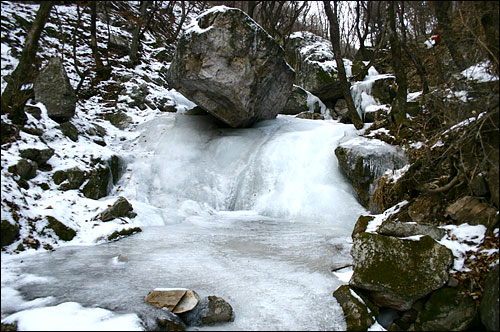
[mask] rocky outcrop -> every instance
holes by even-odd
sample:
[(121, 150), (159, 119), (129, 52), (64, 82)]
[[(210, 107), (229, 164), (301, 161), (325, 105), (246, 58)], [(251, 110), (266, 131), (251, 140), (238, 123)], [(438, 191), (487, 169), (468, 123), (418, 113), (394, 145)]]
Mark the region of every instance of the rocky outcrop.
[(433, 292), (425, 304), (424, 308), (419, 312), (415, 325), (416, 330), (425, 331), (458, 331), (467, 330), (470, 325), (476, 316), (477, 310), (476, 305), (472, 299), (468, 295), (463, 295), (455, 288), (450, 288), (446, 287)]
[[(336, 100), (343, 96), (338, 78), (338, 73), (336, 67), (336, 63), (331, 44), (328, 40), (308, 32), (302, 31), (291, 34), (286, 49), (286, 60), (294, 69), (296, 73), (295, 84), (301, 87), (319, 97), (325, 105), (331, 109), (334, 108)], [(349, 77), (350, 61), (346, 59), (345, 64), (348, 68), (346, 69)]]
[(23, 158), (19, 160), (15, 167), (15, 172), (19, 175), (21, 179), (25, 180), (29, 180), (35, 177), (36, 177), (36, 172), (38, 168), (38, 164), (36, 162), (29, 160)]
[(199, 326), (231, 321), (233, 318), (233, 310), (231, 305), (222, 298), (215, 296), (209, 296), (202, 299), (198, 305), (192, 310), (180, 314), (180, 317), (189, 325)]
[(403, 151), (382, 141), (375, 139), (369, 139), (361, 137), (346, 138), (335, 150), (335, 154), (342, 169), (352, 183), (355, 190), (362, 205), (369, 209), (373, 213), (378, 213), (378, 208), (371, 198), (381, 176), (388, 170), (394, 170), (399, 169), (406, 165), (408, 161)]
[(498, 264), (489, 272), (484, 284), (484, 294), (480, 304), (480, 313), (481, 321), (484, 325), (489, 331), (500, 331), (499, 318), (500, 305), (499, 302), (499, 266)]
[(54, 120), (61, 123), (70, 120), (75, 113), (76, 101), (77, 100), (76, 95), (71, 85), (61, 59), (56, 57), (50, 59), (47, 65), (39, 74), (34, 83), (35, 101), (42, 102), (45, 106), (49, 117)]
[(51, 148), (43, 149), (30, 148), (26, 149), (20, 150), (20, 156), (27, 159), (31, 160), (37, 163), (38, 166), (44, 165), (53, 155), (55, 150)]
[(217, 6), (200, 15), (181, 38), (178, 44), (175, 55), (168, 72), (168, 85), (179, 91), (199, 106), (226, 123), (233, 127), (247, 127), (260, 120), (273, 119), (283, 108), (291, 92), (295, 73), (285, 62), (283, 48), (246, 14), (238, 9)]
[(453, 255), (449, 249), (441, 245), (428, 236), (424, 236), (419, 241), (404, 240), (393, 237), (364, 232), (358, 234), (354, 239), (354, 243), (351, 252), (354, 264), (354, 272), (349, 284), (353, 287), (363, 289), (368, 291), (372, 300), (377, 306), (392, 308), (402, 311), (409, 310), (414, 302), (446, 284), (449, 278), (449, 270), (453, 262)]

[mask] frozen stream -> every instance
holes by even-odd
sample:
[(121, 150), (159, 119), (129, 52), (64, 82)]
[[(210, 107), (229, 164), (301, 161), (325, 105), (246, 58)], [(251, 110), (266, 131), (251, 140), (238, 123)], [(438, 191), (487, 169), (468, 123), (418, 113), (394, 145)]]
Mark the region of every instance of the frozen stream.
[[(149, 327), (152, 323), (153, 309), (143, 301), (150, 289), (161, 287), (185, 287), (197, 291), (201, 296), (216, 295), (225, 298), (233, 307), (235, 318), (231, 323), (192, 329), (249, 330), (345, 330), (345, 325), (341, 309), (331, 294), (342, 282), (329, 271), (333, 264), (349, 262), (350, 234), (357, 218), (364, 210), (355, 199), (352, 189), (340, 173), (333, 150), (342, 136), (356, 134), (353, 126), (330, 121), (303, 120), (280, 115), (276, 120), (264, 121), (249, 129), (220, 128), (206, 116), (188, 116), (180, 114), (167, 114), (138, 128), (139, 136), (122, 146), (127, 170), (111, 194), (128, 198), (138, 215), (133, 222), (142, 227), (143, 232), (115, 242), (89, 246), (68, 246), (49, 252), (24, 257), (20, 272), (48, 278), (45, 282), (27, 284), (19, 290), (28, 299), (53, 296), (52, 305), (70, 301), (78, 302), (87, 307), (101, 307), (120, 313), (137, 313)], [(122, 263), (115, 261), (119, 254), (127, 256), (128, 262)]]

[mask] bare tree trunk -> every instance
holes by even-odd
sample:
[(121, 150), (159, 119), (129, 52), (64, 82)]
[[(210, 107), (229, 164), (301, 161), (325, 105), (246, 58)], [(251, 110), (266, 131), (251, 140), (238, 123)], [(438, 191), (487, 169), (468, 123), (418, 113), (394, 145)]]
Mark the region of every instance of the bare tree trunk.
[(497, 2), (482, 1), (481, 5), (482, 13), (481, 19), (481, 23), (485, 34), (485, 44), (487, 49), (487, 53), (494, 66), (496, 74), (499, 75), (499, 31), (498, 27), (499, 15), (499, 6)]
[(141, 3), (140, 10), (140, 14), (139, 21), (136, 26), (135, 28), (131, 45), (130, 54), (130, 58), (131, 62), (133, 65), (137, 65), (139, 61), (138, 58), (138, 53), (141, 33), (141, 29), (146, 19), (147, 9), (151, 1), (142, 1)]
[(97, 2), (95, 1), (90, 1), (91, 13), (91, 46), (92, 52), (96, 65), (98, 69), (104, 67), (98, 50), (96, 32), (96, 20), (97, 12), (96, 8)]
[(355, 107), (350, 90), (350, 85), (347, 79), (342, 57), (340, 50), (340, 39), (339, 26), (337, 16), (337, 9), (336, 2), (334, 2), (335, 12), (333, 12), (329, 1), (323, 1), (324, 6), (330, 25), (330, 37), (336, 61), (341, 87), (348, 109), (348, 113), (356, 129), (360, 129), (363, 127), (363, 123)]
[(187, 16), (188, 12), (187, 10), (186, 12), (186, 6), (185, 1), (181, 1), (181, 10), (182, 10), (181, 14), (181, 18), (179, 24), (176, 29), (173, 35), (169, 38), (168, 42), (171, 43), (175, 42), (181, 30)]
[(451, 1), (439, 1), (437, 2), (433, 2), (435, 11), (435, 14), (438, 21), (438, 25), (441, 35), (442, 40), (444, 41), (457, 68), (461, 71), (465, 69), (466, 67), (465, 61), (457, 46), (458, 42), (454, 32), (451, 26), (451, 23), (448, 14), (448, 10), (451, 5)]
[(9, 118), (15, 124), (23, 125), (27, 118), (24, 112), (24, 106), (28, 98), (22, 94), (20, 90), (21, 86), (29, 81), (28, 80), (33, 78), (36, 68), (34, 68), (36, 54), (41, 33), (50, 14), (55, 1), (42, 1), (39, 8), (36, 16), (27, 34), (25, 42), (18, 65), (9, 78), (8, 83), (1, 97), (1, 114), (7, 113)]
[(407, 87), (407, 79), (401, 56), (401, 47), (397, 32), (396, 19), (394, 5), (396, 3), (390, 0), (387, 4), (387, 11), (389, 23), (389, 39), (391, 47), (391, 60), (393, 69), (396, 77), (397, 89), (395, 98), (393, 102), (391, 113), (391, 119), (397, 124), (401, 124), (406, 118)]

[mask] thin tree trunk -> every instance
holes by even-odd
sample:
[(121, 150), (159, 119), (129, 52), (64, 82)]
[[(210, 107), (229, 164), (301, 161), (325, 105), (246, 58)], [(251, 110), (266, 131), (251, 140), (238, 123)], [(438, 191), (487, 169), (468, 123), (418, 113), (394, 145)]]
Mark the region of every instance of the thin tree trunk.
[(455, 34), (451, 26), (451, 23), (448, 14), (448, 10), (451, 5), (451, 1), (440, 1), (432, 3), (434, 4), (435, 13), (438, 23), (439, 30), (441, 34), (441, 38), (445, 43), (456, 66), (460, 71), (464, 70), (466, 67), (465, 61), (457, 46), (458, 42)]
[(140, 14), (139, 21), (136, 26), (134, 31), (130, 52), (130, 58), (131, 62), (133, 65), (137, 65), (139, 61), (138, 58), (138, 53), (141, 33), (141, 29), (146, 17), (146, 13), (148, 5), (149, 5), (150, 1), (142, 1), (141, 3), (140, 10)]
[(93, 56), (98, 70), (104, 67), (98, 50), (96, 32), (96, 20), (97, 12), (96, 8), (97, 2), (95, 1), (90, 1), (91, 13), (91, 46)]
[(345, 69), (343, 62), (342, 55), (340, 51), (340, 39), (339, 26), (337, 17), (336, 2), (334, 2), (335, 6), (335, 13), (333, 12), (329, 1), (323, 1), (324, 6), (330, 25), (330, 37), (336, 61), (341, 87), (348, 109), (348, 114), (356, 129), (360, 129), (363, 127), (363, 123), (355, 107), (350, 90), (350, 84), (347, 80)]
[(391, 47), (391, 60), (393, 69), (396, 77), (397, 89), (395, 98), (393, 102), (391, 113), (391, 117), (397, 124), (401, 124), (406, 118), (407, 85), (407, 79), (401, 56), (401, 47), (397, 32), (395, 12), (394, 6), (395, 2), (389, 1), (387, 5), (387, 11), (389, 23), (389, 39)]
[(34, 21), (31, 26), (27, 34), (25, 44), (23, 48), (19, 62), (16, 68), (9, 78), (8, 83), (1, 97), (1, 114), (7, 113), (14, 124), (24, 124), (27, 118), (24, 112), (24, 106), (27, 100), (20, 91), (21, 86), (26, 83), (32, 78), (36, 68), (34, 68), (35, 58), (41, 33), (50, 14), (55, 1), (42, 1)]

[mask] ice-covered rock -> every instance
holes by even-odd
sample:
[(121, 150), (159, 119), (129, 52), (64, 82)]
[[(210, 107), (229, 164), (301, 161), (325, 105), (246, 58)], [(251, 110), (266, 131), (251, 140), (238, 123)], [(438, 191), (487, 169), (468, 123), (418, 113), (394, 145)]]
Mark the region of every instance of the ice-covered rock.
[(247, 127), (260, 120), (273, 119), (283, 108), (292, 90), (292, 86), (295, 75), (293, 71), (285, 61), (284, 50), (273, 38), (245, 13), (238, 9), (216, 6), (199, 16), (180, 39), (175, 55), (168, 72), (168, 81), (170, 86), (176, 89), (210, 113), (233, 127)]
[(352, 183), (362, 205), (372, 210), (373, 213), (377, 213), (377, 207), (371, 201), (371, 197), (376, 187), (381, 176), (388, 170), (394, 170), (399, 169), (406, 165), (408, 161), (403, 151), (395, 147), (377, 139), (371, 139), (355, 136), (357, 137), (346, 137), (335, 150), (335, 154), (342, 169)]

